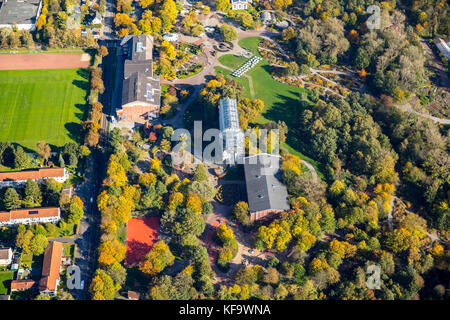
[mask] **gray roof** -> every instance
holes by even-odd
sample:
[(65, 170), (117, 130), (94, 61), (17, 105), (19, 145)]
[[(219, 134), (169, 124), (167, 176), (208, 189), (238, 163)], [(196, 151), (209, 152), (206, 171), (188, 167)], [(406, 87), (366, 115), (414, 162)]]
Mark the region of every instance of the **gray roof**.
[(124, 79), (123, 83), (122, 94), (122, 105), (138, 101), (154, 105), (160, 105), (160, 84), (159, 77), (151, 77), (142, 72), (133, 72), (129, 77)]
[(18, 24), (33, 24), (36, 22), (36, 18), (39, 8), (41, 0), (20, 0), (22, 1), (14, 0), (9, 0), (1, 4), (0, 11), (0, 24), (12, 24), (15, 22)]
[(161, 93), (160, 76), (153, 76), (153, 63), (152, 59), (153, 41), (153, 37), (146, 35), (128, 35), (123, 38), (120, 45), (127, 48), (128, 56), (124, 66), (124, 77), (122, 91), (122, 105), (123, 105), (135, 102), (141, 102), (159, 106)]
[(244, 158), (244, 167), (248, 200), (250, 211), (252, 213), (270, 209), (285, 211), (290, 209), (287, 190), (281, 181), (280, 158), (279, 156), (264, 154), (259, 154)]

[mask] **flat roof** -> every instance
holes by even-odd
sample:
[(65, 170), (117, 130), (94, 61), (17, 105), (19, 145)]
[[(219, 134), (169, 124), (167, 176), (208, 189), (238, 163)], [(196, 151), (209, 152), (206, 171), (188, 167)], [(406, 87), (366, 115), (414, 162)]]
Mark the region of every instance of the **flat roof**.
[(12, 24), (15, 22), (18, 24), (35, 24), (36, 16), (38, 12), (41, 0), (8, 0), (6, 3), (4, 0), (0, 8), (0, 24)]

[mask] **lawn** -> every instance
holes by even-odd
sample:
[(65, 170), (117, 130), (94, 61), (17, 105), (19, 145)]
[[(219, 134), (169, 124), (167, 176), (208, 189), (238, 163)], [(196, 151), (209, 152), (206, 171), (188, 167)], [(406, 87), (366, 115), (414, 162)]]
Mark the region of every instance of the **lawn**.
[[(246, 73), (252, 80), (255, 93), (254, 97), (264, 101), (265, 106), (261, 116), (257, 122), (262, 124), (271, 120), (276, 121), (280, 120), (286, 122), (289, 128), (286, 142), (282, 146), (290, 152), (311, 163), (317, 171), (320, 177), (324, 177), (320, 169), (320, 164), (308, 155), (308, 147), (301, 140), (298, 130), (298, 119), (302, 111), (298, 102), (299, 94), (308, 90), (283, 84), (273, 79), (271, 73), (271, 67), (267, 61), (263, 59), (252, 69)], [(250, 37), (239, 40), (239, 45), (254, 53), (255, 55), (260, 56), (257, 49), (261, 38), (257, 37)], [(240, 57), (232, 55), (224, 55), (219, 59), (222, 64), (231, 68), (235, 69)], [(244, 87), (248, 96), (248, 80), (244, 77), (236, 78)], [(228, 75), (232, 72), (216, 66), (216, 72)]]
[(45, 141), (53, 146), (61, 146), (70, 141), (80, 142), (81, 123), (86, 111), (86, 96), (89, 86), (87, 69), (61, 69), (57, 70), (16, 70), (0, 71), (0, 141), (6, 141), (16, 143), (28, 149), (35, 150), (37, 141)]
[(8, 293), (10, 285), (11, 280), (12, 280), (14, 275), (14, 271), (3, 271), (5, 272), (0, 272), (0, 295), (5, 295)]

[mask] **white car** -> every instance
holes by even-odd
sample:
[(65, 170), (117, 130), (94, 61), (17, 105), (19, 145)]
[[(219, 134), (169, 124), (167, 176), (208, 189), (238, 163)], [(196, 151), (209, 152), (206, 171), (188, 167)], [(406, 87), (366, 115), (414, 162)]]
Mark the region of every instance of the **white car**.
[(84, 280), (82, 280), (80, 284), (81, 290), (85, 289), (84, 288)]

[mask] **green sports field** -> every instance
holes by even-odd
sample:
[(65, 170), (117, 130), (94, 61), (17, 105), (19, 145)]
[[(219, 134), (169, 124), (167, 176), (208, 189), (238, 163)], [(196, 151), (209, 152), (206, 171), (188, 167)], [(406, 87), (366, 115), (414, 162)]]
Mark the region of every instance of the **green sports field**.
[(37, 141), (44, 141), (53, 146), (61, 146), (70, 141), (80, 141), (81, 124), (86, 108), (86, 93), (89, 86), (87, 69), (59, 69), (57, 70), (16, 70), (0, 71), (0, 141), (4, 141), (16, 143), (28, 149), (35, 150)]

